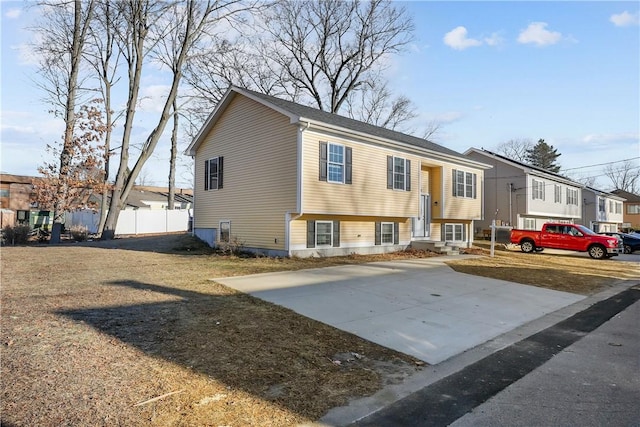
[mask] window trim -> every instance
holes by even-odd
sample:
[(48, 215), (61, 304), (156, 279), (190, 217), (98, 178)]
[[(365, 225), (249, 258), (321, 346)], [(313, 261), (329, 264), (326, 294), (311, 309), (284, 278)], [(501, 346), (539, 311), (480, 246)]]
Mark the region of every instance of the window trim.
[[(331, 183), (335, 183), (344, 184), (345, 180), (346, 159), (345, 158), (345, 146), (341, 144), (331, 143), (327, 143), (327, 182)], [(341, 162), (332, 161), (331, 158), (332, 151), (332, 147), (340, 149), (340, 155), (342, 158)], [(332, 165), (340, 168), (340, 180), (335, 180), (331, 179), (331, 169)]]
[[(352, 184), (352, 148), (342, 144), (323, 141), (320, 141), (319, 146), (319, 180), (335, 184)], [(329, 180), (329, 167), (330, 163), (336, 164), (336, 162), (329, 162), (330, 147), (332, 146), (342, 147), (343, 162), (342, 163), (342, 181)]]
[(567, 205), (573, 205), (578, 206), (578, 190), (574, 188), (571, 188), (567, 187), (567, 193), (566, 191), (567, 199)]
[(562, 186), (558, 184), (555, 184), (554, 187), (554, 203), (562, 203)]
[[(333, 221), (319, 220), (315, 221), (315, 223), (316, 227), (315, 228), (315, 247), (319, 248), (323, 248), (332, 247), (333, 243)], [(318, 241), (318, 225), (321, 224), (329, 224), (330, 228), (329, 235), (329, 243), (327, 244), (319, 244)]]
[[(395, 223), (391, 222), (381, 222), (380, 240), (380, 244), (383, 245), (394, 245), (395, 227), (396, 227)], [(391, 231), (389, 236), (389, 233), (385, 233), (384, 230), (385, 226), (391, 226)], [(385, 235), (388, 237), (390, 237), (390, 241), (385, 241)]]
[(535, 178), (532, 178), (532, 200), (540, 200), (544, 201), (545, 199), (545, 183), (543, 180), (539, 180)]
[(453, 197), (472, 199), (477, 199), (477, 174), (472, 172), (456, 169), (452, 169), (452, 189)]
[[(205, 191), (218, 190), (223, 188), (223, 156), (219, 156), (205, 160), (204, 175), (204, 186)], [(215, 188), (211, 186), (211, 181), (212, 177), (211, 166), (215, 160), (216, 170), (215, 176), (216, 184)]]
[[(400, 191), (411, 191), (411, 160), (407, 158), (389, 155), (387, 157), (387, 189), (390, 189)], [(403, 161), (404, 168), (403, 177), (403, 188), (397, 188), (395, 179), (396, 175), (400, 175), (395, 170), (395, 163), (396, 159)]]
[[(218, 237), (218, 241), (220, 244), (225, 243), (230, 243), (231, 241), (231, 220), (221, 220), (220, 222), (219, 220)], [(223, 234), (222, 230), (223, 228), (223, 224), (228, 224), (228, 235), (226, 240), (223, 240)]]
[[(443, 223), (443, 237), (445, 241), (461, 242), (465, 241), (465, 224), (461, 223)], [(447, 238), (447, 227), (453, 227), (451, 232), (452, 238), (450, 239)], [(460, 239), (456, 239), (456, 228), (460, 227)]]

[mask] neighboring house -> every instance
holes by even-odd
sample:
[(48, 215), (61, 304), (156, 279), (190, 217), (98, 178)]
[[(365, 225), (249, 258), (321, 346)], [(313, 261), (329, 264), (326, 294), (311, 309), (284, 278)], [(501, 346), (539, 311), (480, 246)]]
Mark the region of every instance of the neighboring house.
[(8, 210), (14, 212), (13, 220), (3, 225), (25, 224), (29, 225), (31, 219), (31, 212), (34, 205), (32, 202), (33, 196), (33, 188), (32, 181), (35, 177), (7, 174), (0, 174), (0, 209)]
[(623, 203), (625, 199), (617, 195), (601, 191), (587, 186), (583, 190), (583, 204), (584, 202), (582, 223), (597, 233), (608, 232), (617, 232), (621, 228), (623, 221)]
[[(1, 212), (0, 221), (2, 225), (26, 224), (32, 227), (48, 227), (51, 221), (50, 212), (40, 210), (34, 199), (33, 182), (37, 177), (6, 174), (0, 174), (0, 206)], [(124, 210), (167, 210), (168, 189), (164, 187), (134, 186), (128, 196)], [(65, 216), (73, 224), (79, 224), (86, 225), (92, 233), (97, 231), (100, 213), (101, 199), (101, 194), (91, 194), (87, 201), (87, 209), (79, 210)], [(174, 210), (190, 211), (193, 203), (193, 190), (176, 188), (175, 195)], [(180, 222), (177, 226), (172, 224), (171, 229), (187, 230), (189, 222), (189, 212), (178, 216)], [(127, 230), (140, 230), (142, 227), (127, 227)], [(165, 225), (170, 222), (166, 219), (163, 224)]]
[(640, 230), (640, 195), (639, 195), (618, 189), (611, 192), (616, 195), (625, 199), (623, 203), (623, 229), (628, 230)]
[(461, 154), (428, 141), (241, 88), (230, 87), (186, 151), (195, 158), (194, 234), (212, 246), (231, 241), (239, 242), (247, 249), (271, 255), (296, 256), (327, 256), (357, 253), (383, 253), (407, 248), (415, 240), (446, 242), (466, 247), (473, 241), (473, 222), (482, 219), (483, 175), (487, 165), (466, 158)]
[[(163, 210), (167, 209), (168, 201), (168, 189), (165, 187), (160, 187), (140, 186), (136, 185), (131, 190), (127, 198), (124, 210), (139, 209)], [(190, 189), (176, 189), (174, 201), (173, 209), (191, 209), (193, 201), (193, 191)], [(92, 194), (91, 201), (99, 208), (101, 199), (101, 194)]]
[(493, 219), (499, 225), (507, 225), (522, 229), (540, 230), (545, 222), (552, 221), (556, 222), (579, 223), (583, 218), (583, 185), (562, 176), (530, 165), (515, 161), (487, 150), (472, 148), (464, 153), (470, 159), (492, 165), (492, 169), (485, 172), (485, 187), (484, 220), (477, 222), (482, 228), (476, 232), (489, 228)]

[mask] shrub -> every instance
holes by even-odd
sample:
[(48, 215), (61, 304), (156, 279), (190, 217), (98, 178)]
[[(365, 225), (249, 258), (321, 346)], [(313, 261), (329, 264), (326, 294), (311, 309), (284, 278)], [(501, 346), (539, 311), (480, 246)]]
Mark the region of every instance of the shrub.
[(69, 231), (74, 241), (79, 242), (86, 241), (89, 235), (88, 229), (86, 226), (80, 225), (75, 225), (70, 227)]
[(216, 249), (221, 253), (225, 255), (240, 255), (246, 253), (244, 249), (244, 242), (240, 241), (238, 237), (234, 236), (227, 242), (222, 242), (218, 244)]
[(13, 226), (5, 226), (2, 230), (3, 240), (3, 244), (8, 244), (12, 245), (21, 244), (27, 244), (28, 240), (31, 230), (28, 225), (17, 225)]

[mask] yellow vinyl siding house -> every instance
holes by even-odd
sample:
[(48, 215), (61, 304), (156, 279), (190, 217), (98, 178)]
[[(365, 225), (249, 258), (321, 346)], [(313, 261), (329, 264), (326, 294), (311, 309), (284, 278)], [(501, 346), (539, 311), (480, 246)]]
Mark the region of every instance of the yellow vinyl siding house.
[(270, 255), (291, 256), (330, 256), (357, 253), (380, 253), (401, 250), (418, 241), (439, 241), (466, 247), (472, 243), (473, 220), (481, 220), (483, 177), (487, 165), (471, 160), (456, 152), (428, 141), (241, 88), (230, 87), (187, 150), (195, 160), (194, 213), (193, 233), (212, 246), (231, 240), (240, 241), (246, 249)]

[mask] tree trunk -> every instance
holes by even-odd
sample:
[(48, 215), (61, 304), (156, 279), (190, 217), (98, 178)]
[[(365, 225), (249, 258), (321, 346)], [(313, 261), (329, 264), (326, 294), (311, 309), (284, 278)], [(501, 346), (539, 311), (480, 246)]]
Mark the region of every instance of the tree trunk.
[(174, 210), (175, 196), (175, 176), (176, 168), (177, 146), (179, 119), (177, 108), (177, 100), (174, 100), (173, 105), (173, 110), (174, 114), (173, 118), (174, 122), (171, 139), (171, 147), (170, 164), (169, 179), (168, 190), (169, 188), (168, 196), (168, 200), (167, 209)]

